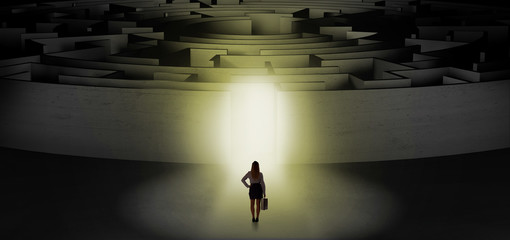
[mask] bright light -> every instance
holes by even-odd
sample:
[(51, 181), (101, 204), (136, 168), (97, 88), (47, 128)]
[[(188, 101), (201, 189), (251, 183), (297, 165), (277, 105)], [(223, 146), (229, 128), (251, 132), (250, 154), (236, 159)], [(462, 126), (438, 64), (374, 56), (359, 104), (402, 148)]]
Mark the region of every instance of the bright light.
[[(288, 105), (284, 102), (277, 103), (277, 93), (273, 84), (265, 83), (236, 83), (231, 92), (231, 107), (229, 113), (223, 112), (226, 121), (222, 126), (230, 124), (230, 130), (225, 130), (225, 136), (217, 136), (217, 142), (226, 139), (225, 153), (232, 152), (222, 165), (171, 165), (169, 170), (127, 193), (119, 209), (130, 225), (150, 234), (163, 238), (231, 239), (260, 238), (337, 238), (348, 239), (371, 236), (391, 224), (397, 209), (397, 202), (392, 195), (375, 185), (342, 171), (335, 163), (331, 169), (328, 165), (312, 164), (294, 165), (277, 157), (277, 152), (281, 152), (285, 142), (294, 139), (282, 138), (291, 134), (282, 134), (284, 126), (292, 123), (290, 118), (278, 118), (277, 111), (284, 111)], [(269, 210), (261, 212), (261, 224), (252, 224), (249, 206), (248, 190), (240, 181), (255, 160), (259, 162), (266, 184), (266, 192), (269, 199)]]
[(230, 161), (231, 169), (239, 174), (250, 169), (252, 161), (258, 161), (262, 167), (275, 164), (276, 150), (276, 95), (274, 85), (269, 83), (241, 83), (236, 86), (232, 92), (232, 123), (231, 137), (232, 145), (232, 160)]

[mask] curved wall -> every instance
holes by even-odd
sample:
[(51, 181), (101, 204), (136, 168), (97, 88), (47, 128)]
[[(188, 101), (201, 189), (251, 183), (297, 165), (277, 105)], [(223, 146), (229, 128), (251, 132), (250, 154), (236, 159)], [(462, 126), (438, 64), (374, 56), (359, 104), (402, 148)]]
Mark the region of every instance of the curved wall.
[[(277, 146), (278, 161), (291, 163), (304, 162), (318, 163), (385, 160), (427, 157), (490, 150), (510, 147), (510, 80), (432, 87), (368, 90), (277, 92)], [(198, 163), (217, 163), (229, 159), (231, 150), (231, 92), (135, 89), (88, 87), (4, 80), (0, 82), (0, 110), (3, 114), (0, 118), (0, 145), (4, 147), (63, 154), (118, 159)]]
[(0, 112), (9, 114), (2, 114), (0, 118), (0, 146), (27, 150), (92, 157), (138, 160), (180, 162), (217, 162), (228, 158), (229, 138), (230, 126), (230, 97), (228, 92), (200, 91), (185, 91), (150, 89), (138, 89), (91, 87), (12, 81), (0, 81)]
[(429, 157), (483, 151), (510, 147), (510, 80), (494, 82), (429, 87), (355, 91), (326, 91), (319, 94), (315, 92), (287, 92), (279, 95), (278, 141), (279, 157), (285, 162), (342, 162), (387, 160)]
[(247, 161), (251, 158), (289, 163), (297, 162), (314, 163), (389, 160), (449, 155), (510, 147), (510, 86), (509, 50), (510, 8), (402, 0), (370, 1), (335, 0), (328, 1), (260, 0), (198, 2), (154, 0), (129, 1), (111, 0), (95, 3), (84, 0), (3, 7), (0, 46), (0, 146), (36, 151), (105, 158), (200, 163)]

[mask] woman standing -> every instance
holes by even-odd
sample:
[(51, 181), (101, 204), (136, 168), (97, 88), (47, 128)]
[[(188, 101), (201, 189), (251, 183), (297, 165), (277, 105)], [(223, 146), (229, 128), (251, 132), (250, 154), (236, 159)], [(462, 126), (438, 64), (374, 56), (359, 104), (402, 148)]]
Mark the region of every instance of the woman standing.
[[(248, 171), (245, 176), (241, 179), (242, 183), (249, 189), (250, 204), (250, 208), (252, 216), (252, 222), (259, 222), (260, 206), (261, 198), (266, 197), (265, 190), (265, 183), (263, 178), (263, 174), (260, 171), (259, 164), (257, 161), (253, 161), (251, 168), (251, 171)], [(246, 184), (246, 179), (250, 179), (250, 184)], [(256, 202), (256, 218), (255, 215), (255, 209), (254, 205)]]

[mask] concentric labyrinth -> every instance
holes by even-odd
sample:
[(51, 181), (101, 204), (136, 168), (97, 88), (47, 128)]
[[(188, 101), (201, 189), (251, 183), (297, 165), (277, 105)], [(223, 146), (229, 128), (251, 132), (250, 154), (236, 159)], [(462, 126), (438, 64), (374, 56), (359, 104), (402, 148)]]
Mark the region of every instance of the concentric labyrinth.
[[(205, 163), (221, 162), (238, 156), (252, 158), (273, 156), (279, 162), (343, 162), (417, 158), (483, 151), (510, 147), (510, 91), (509, 38), (510, 10), (502, 7), (405, 0), (351, 0), (291, 1), (235, 0), (166, 1), (162, 0), (106, 1), (82, 0), (5, 6), (1, 8), (0, 110), (0, 146), (35, 151), (84, 156), (137, 160)], [(253, 134), (269, 131), (268, 147), (258, 152), (247, 151)], [(244, 104), (257, 88), (270, 93), (254, 102), (266, 101), (270, 104), (258, 110)], [(256, 125), (265, 120), (265, 126), (250, 133), (247, 117), (237, 112), (246, 108)], [(259, 121), (257, 117), (269, 109), (269, 119)]]

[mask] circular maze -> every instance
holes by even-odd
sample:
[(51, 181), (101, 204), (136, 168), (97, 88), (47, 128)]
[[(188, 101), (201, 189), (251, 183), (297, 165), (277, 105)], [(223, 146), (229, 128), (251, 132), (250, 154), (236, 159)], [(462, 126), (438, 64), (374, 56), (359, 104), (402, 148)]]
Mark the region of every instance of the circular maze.
[(412, 0), (323, 0), (319, 1), (289, 0), (212, 0), (150, 0), (119, 1), (77, 0), (5, 6), (1, 8), (0, 48), (3, 54), (0, 60), (1, 93), (0, 146), (27, 150), (84, 156), (138, 160), (185, 162), (219, 162), (233, 158), (276, 159), (281, 162), (336, 162), (390, 160), (447, 155), (490, 150), (510, 147), (510, 89), (509, 40), (510, 8)]

